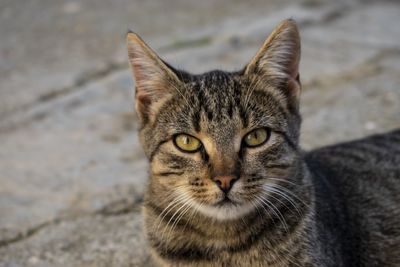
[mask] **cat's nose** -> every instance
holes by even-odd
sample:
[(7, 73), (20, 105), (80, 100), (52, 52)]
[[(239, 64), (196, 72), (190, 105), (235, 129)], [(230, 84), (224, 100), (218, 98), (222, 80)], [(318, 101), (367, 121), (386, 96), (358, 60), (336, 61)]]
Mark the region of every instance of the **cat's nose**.
[(232, 175), (224, 175), (220, 176), (217, 176), (213, 179), (218, 186), (223, 192), (228, 193), (228, 192), (232, 187), (234, 183), (237, 179), (237, 177)]

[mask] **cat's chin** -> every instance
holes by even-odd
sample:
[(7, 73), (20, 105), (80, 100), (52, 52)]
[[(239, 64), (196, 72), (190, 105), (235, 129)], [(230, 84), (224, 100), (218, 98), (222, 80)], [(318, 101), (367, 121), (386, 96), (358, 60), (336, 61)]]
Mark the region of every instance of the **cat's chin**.
[(250, 204), (240, 204), (234, 203), (230, 201), (222, 201), (214, 205), (204, 205), (194, 204), (195, 208), (204, 215), (221, 221), (232, 220), (238, 219), (244, 216), (254, 210), (254, 206)]

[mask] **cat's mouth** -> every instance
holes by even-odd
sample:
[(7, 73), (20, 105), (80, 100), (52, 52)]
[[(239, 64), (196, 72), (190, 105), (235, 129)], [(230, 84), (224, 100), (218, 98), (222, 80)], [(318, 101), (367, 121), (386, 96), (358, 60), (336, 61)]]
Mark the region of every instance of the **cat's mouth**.
[(237, 204), (227, 196), (225, 196), (224, 199), (223, 199), (215, 204), (217, 206), (235, 205)]
[(253, 210), (253, 208), (251, 204), (241, 203), (240, 201), (228, 196), (224, 196), (224, 197), (211, 204), (207, 205), (198, 205), (196, 202), (196, 208), (206, 215), (217, 219), (222, 221), (225, 220), (230, 220), (237, 219)]

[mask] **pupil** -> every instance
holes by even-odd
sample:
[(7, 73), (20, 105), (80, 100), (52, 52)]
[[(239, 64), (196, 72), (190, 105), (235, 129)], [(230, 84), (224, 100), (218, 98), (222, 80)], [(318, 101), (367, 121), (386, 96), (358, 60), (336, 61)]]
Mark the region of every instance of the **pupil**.
[(189, 143), (189, 138), (186, 136), (185, 135), (183, 142), (184, 140), (184, 144), (188, 145)]

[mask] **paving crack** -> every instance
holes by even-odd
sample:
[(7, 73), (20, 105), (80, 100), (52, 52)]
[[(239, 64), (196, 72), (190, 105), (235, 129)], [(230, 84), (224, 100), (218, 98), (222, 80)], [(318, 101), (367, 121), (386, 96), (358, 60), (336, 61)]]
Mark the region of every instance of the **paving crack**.
[(14, 108), (8, 112), (0, 116), (0, 119), (6, 119), (15, 115), (19, 113), (28, 111), (34, 107), (38, 104), (47, 102), (72, 93), (81, 89), (86, 85), (97, 80), (104, 78), (120, 70), (127, 69), (129, 65), (125, 62), (111, 61), (113, 62), (106, 63), (101, 67), (94, 70), (85, 70), (79, 75), (75, 79), (72, 84), (63, 87), (59, 87), (49, 88), (47, 92), (42, 94), (38, 96), (32, 101)]
[(9, 238), (5, 238), (0, 240), (0, 247), (3, 247), (11, 244), (14, 243), (22, 241), (34, 235), (40, 231), (41, 230), (50, 225), (58, 223), (62, 220), (61, 218), (57, 218), (42, 223), (32, 227), (19, 232), (13, 236)]
[(62, 88), (56, 88), (48, 92), (41, 95), (37, 98), (36, 102), (46, 102), (56, 98), (73, 92), (77, 90), (87, 84), (103, 78), (113, 73), (122, 69), (126, 69), (128, 66), (126, 62), (112, 62), (107, 64), (103, 67), (94, 71), (86, 71), (81, 74), (75, 81), (73, 85)]
[(79, 219), (79, 218), (97, 216), (103, 216), (107, 217), (118, 216), (139, 212), (142, 201), (142, 197), (135, 197), (132, 201), (126, 199), (114, 201), (105, 205), (99, 209), (92, 212), (86, 212), (78, 214), (62, 216), (43, 222), (39, 224), (26, 229), (17, 233), (11, 237), (7, 238), (0, 239), (0, 248), (16, 243), (23, 241), (33, 236), (48, 227), (54, 225), (58, 224), (65, 221), (71, 221)]
[(101, 208), (97, 210), (94, 214), (96, 214), (104, 216), (116, 216), (140, 211), (140, 206), (143, 201), (143, 199), (142, 195), (137, 195), (136, 197), (132, 198), (127, 198), (116, 200), (105, 205)]

